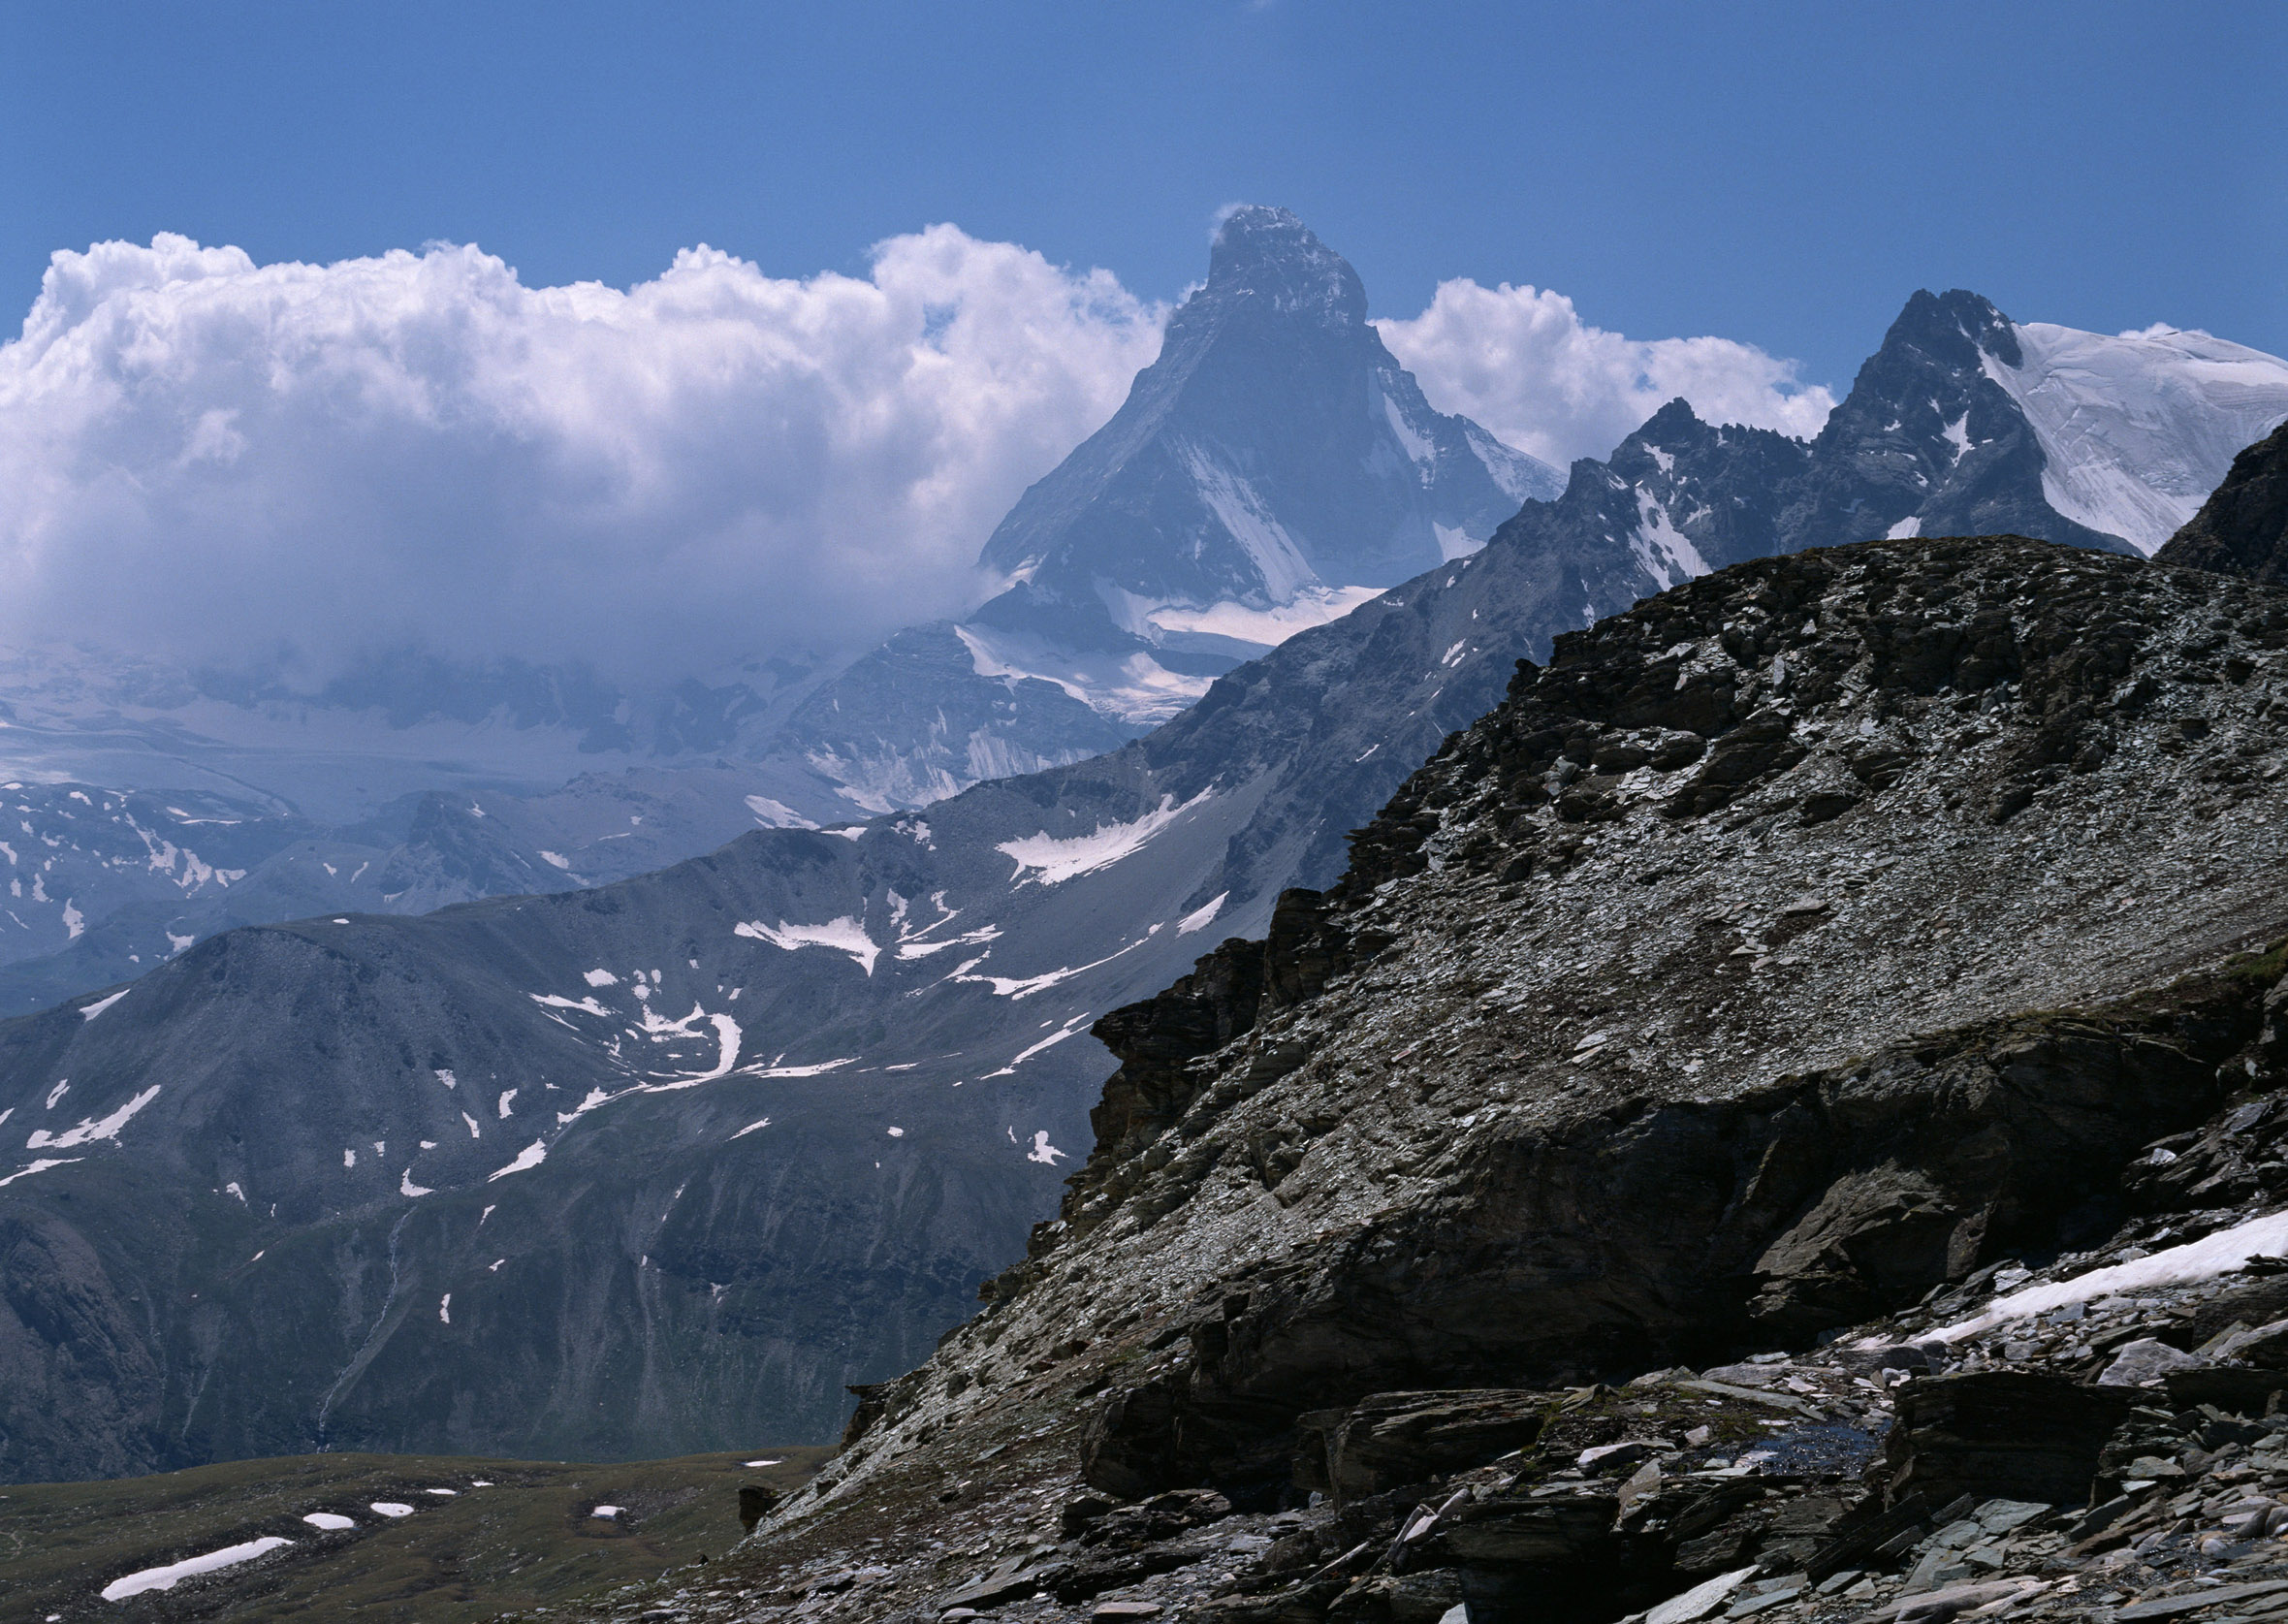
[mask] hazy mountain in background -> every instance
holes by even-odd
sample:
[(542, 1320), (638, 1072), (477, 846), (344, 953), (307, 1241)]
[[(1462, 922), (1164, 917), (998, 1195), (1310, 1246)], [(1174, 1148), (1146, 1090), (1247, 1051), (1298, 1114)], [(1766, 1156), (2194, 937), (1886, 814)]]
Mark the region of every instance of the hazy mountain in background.
[[(1219, 937), (1309, 928), (1307, 900), (1277, 913), (1281, 891), (1339, 875), (1345, 840), (1444, 739), (1499, 701), (1521, 656), (1544, 658), (1552, 637), (1726, 560), (1994, 515), (2020, 531), (2126, 551), (2046, 506), (2047, 452), (1986, 366), (2016, 331), (1983, 299), (1916, 295), (1818, 440), (1706, 426), (1672, 404), (1604, 462), (1576, 462), (1559, 499), (1529, 502), (1489, 542), (1223, 676), (1190, 710), (1123, 748), (839, 831), (755, 830), (715, 854), (596, 891), (482, 902), (415, 920), (348, 912), (222, 935), (124, 987), (0, 1027), (0, 1132), (25, 1135), (0, 1166), (6, 1278), (0, 1313), (0, 1471), (57, 1478), (334, 1446), (576, 1456), (655, 1453), (727, 1440), (828, 1435), (852, 1383), (894, 1373), (967, 1311), (975, 1281), (1022, 1252), (1027, 1225), (1051, 1209), (1110, 1061), (1086, 1031), (1095, 1017), (1166, 984)], [(480, 804), (454, 814), (455, 841), (496, 823)]]

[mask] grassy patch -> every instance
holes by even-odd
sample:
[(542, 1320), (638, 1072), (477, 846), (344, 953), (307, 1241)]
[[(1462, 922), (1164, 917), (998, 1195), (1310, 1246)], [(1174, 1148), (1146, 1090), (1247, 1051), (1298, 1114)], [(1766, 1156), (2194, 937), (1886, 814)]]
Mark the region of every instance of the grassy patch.
[[(345, 1618), (456, 1624), (660, 1575), (721, 1555), (744, 1535), (738, 1519), (738, 1487), (757, 1481), (784, 1494), (809, 1478), (832, 1451), (810, 1445), (631, 1463), (579, 1464), (363, 1454), (329, 1454), (228, 1463), (141, 1479), (0, 1487), (0, 1617), (176, 1621)], [(124, 1576), (271, 1535), (295, 1543), (261, 1559), (114, 1604), (100, 1600), (102, 1588)], [(354, 1529), (328, 1533), (302, 1520), (310, 1512), (354, 1518)], [(370, 1510), (375, 1501), (416, 1507), (410, 1516), (389, 1517)], [(598, 1505), (622, 1508), (615, 1518), (594, 1517)]]

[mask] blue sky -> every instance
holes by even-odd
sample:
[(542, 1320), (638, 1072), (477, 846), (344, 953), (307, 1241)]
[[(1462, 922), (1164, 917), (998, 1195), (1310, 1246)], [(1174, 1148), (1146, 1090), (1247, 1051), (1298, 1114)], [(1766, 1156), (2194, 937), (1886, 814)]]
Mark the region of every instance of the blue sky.
[(1803, 361), (1806, 378), (1841, 387), (1913, 287), (1973, 286), (2016, 316), (2108, 330), (2167, 320), (2288, 353), (2288, 7), (2277, 5), (1520, 5), (1189, 0), (1148, 5), (997, 4), (10, 4), (11, 93), (0, 105), (0, 289), (12, 313), (28, 307), (50, 250), (172, 230), (270, 259), (328, 260), (440, 239), (478, 243), (517, 266), (526, 286), (594, 277), (620, 286), (658, 274), (677, 248), (706, 240), (783, 276), (864, 268), (869, 244), (938, 220), (1116, 274), (1135, 293), (1164, 300), (1199, 274), (1213, 210), (1235, 199), (1288, 204), (1359, 267), (1379, 313), (1411, 316), (1448, 275), (1559, 288), (1589, 321), (1635, 334), (1716, 333)]

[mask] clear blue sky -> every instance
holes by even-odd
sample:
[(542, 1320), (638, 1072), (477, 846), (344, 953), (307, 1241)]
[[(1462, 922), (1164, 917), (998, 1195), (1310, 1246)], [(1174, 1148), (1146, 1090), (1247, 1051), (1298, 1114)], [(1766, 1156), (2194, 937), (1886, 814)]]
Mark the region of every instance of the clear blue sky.
[(174, 230), (270, 258), (331, 259), (441, 239), (478, 242), (518, 265), (526, 283), (650, 278), (678, 247), (705, 239), (783, 275), (862, 267), (871, 241), (939, 219), (1113, 271), (1139, 293), (1167, 298), (1200, 273), (1213, 210), (1237, 199), (1289, 205), (1359, 267), (1379, 313), (1414, 314), (1442, 276), (1532, 282), (1573, 295), (1586, 319), (1640, 338), (1713, 332), (1803, 359), (1810, 378), (1841, 385), (1913, 287), (1972, 286), (2017, 316), (2109, 330), (2163, 319), (2288, 353), (2288, 4), (1518, 4), (1170, 0), (1164, 3), (488, 4), (0, 1), (8, 68), (0, 100), (0, 322), (12, 331), (52, 248)]

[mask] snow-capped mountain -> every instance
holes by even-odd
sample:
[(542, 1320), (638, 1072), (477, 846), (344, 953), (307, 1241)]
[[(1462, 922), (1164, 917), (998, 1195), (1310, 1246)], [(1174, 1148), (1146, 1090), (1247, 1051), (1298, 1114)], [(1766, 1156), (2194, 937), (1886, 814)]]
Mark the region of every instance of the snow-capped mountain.
[[(1080, 628), (1096, 624), (1096, 645), (1112, 651), (1188, 649), (1251, 654), (1355, 602), (1360, 589), (1383, 589), (1476, 549), (1526, 499), (1556, 494), (1563, 477), (1465, 419), (1436, 413), (1368, 323), (1365, 292), (1353, 269), (1285, 209), (1250, 207), (1231, 212), (1215, 237), (1207, 281), (1171, 319), (1160, 358), (1140, 375), (1114, 419), (1021, 498), (985, 546), (982, 561), (1014, 585), (975, 619), (1008, 631), (1030, 626), (1081, 647)], [(1149, 713), (1121, 697), (1106, 702), (1133, 719)]]
[[(2126, 552), (2047, 504), (2043, 443), (1984, 362), (2014, 329), (1983, 299), (1917, 295), (1816, 441), (1707, 425), (1672, 403), (1603, 462), (1576, 462), (1558, 499), (1528, 502), (1481, 551), (1439, 565), (1216, 680), (1200, 702), (1122, 748), (839, 830), (757, 829), (712, 855), (601, 889), (485, 901), (411, 920), (349, 910), (219, 935), (133, 981), (0, 1027), (0, 1211), (16, 1242), (0, 1260), (0, 1476), (65, 1478), (336, 1446), (597, 1457), (831, 1433), (849, 1384), (893, 1374), (969, 1309), (974, 1283), (1019, 1254), (1089, 1133), (1085, 1113), (1111, 1063), (1087, 1033), (1093, 1018), (1163, 986), (1223, 935), (1303, 930), (1346, 843), (1441, 740), (1495, 704), (1520, 657), (1545, 658), (1551, 638), (1692, 574), (1754, 556), (1914, 529), (2013, 529)], [(501, 811), (436, 796), (426, 844), (441, 865), (480, 863)]]
[(1118, 414), (1022, 496), (986, 544), (980, 562), (1009, 585), (967, 620), (905, 632), (812, 696), (789, 724), (784, 744), (869, 812), (919, 806), (987, 777), (1078, 760), (1180, 713), (1221, 673), (1444, 560), (1469, 556), (1526, 499), (1557, 494), (1563, 476), (1465, 418), (1436, 412), (1368, 322), (1364, 290), (1353, 269), (1287, 210), (1250, 206), (1231, 212), (1214, 238), (1207, 279), (1171, 318), (1160, 357), (1138, 376)]

